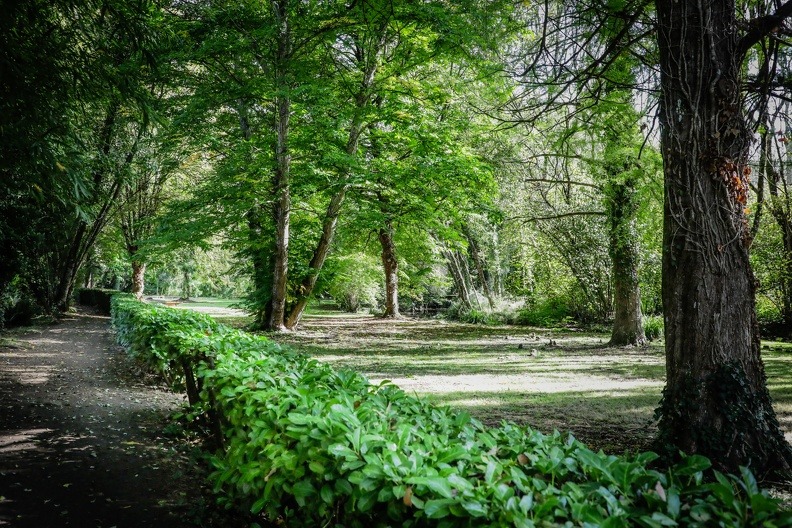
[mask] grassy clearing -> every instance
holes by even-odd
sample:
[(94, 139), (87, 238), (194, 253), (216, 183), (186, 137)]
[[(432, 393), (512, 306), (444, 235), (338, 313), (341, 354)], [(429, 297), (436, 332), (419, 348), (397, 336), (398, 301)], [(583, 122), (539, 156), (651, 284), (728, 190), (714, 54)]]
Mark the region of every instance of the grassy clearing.
[[(488, 424), (498, 424), (502, 419), (529, 424), (543, 431), (569, 431), (591, 446), (615, 453), (648, 449), (656, 430), (653, 415), (661, 396), (666, 371), (662, 341), (641, 349), (607, 347), (608, 334), (565, 330), (507, 326), (481, 326), (426, 319), (383, 320), (370, 316), (315, 309), (303, 319), (298, 332), (276, 338), (334, 366), (360, 371), (374, 381), (389, 379), (404, 389), (440, 403), (464, 409)], [(766, 343), (763, 351), (770, 388), (783, 429), (792, 440), (792, 344)], [(236, 315), (232, 317), (218, 317), (221, 321), (239, 326), (246, 320)]]

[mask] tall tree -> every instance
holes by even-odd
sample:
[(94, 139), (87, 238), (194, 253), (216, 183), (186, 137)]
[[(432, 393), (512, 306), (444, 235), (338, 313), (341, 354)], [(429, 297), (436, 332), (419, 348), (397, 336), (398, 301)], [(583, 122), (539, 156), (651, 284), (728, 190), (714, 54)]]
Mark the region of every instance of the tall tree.
[(782, 4), (776, 12), (748, 23), (748, 31), (741, 35), (734, 0), (705, 0), (698, 2), (656, 1), (662, 91), (660, 117), (665, 179), (663, 297), (665, 320), (667, 382), (660, 410), (660, 440), (676, 449), (708, 455), (719, 469), (737, 471), (740, 465), (749, 465), (760, 477), (779, 476), (789, 478), (792, 461), (792, 451), (780, 431), (767, 388), (754, 307), (756, 283), (747, 258), (750, 235), (745, 213), (750, 173), (748, 159), (751, 136), (742, 108), (743, 60), (747, 51), (792, 15), (792, 0)]
[[(641, 72), (641, 58), (634, 51), (636, 47), (645, 43), (652, 27), (647, 14), (648, 0), (629, 0), (622, 2), (597, 3), (545, 2), (540, 10), (542, 17), (535, 23), (540, 37), (527, 45), (532, 62), (521, 79), (530, 89), (516, 110), (521, 121), (551, 129), (562, 129), (557, 132), (563, 142), (578, 141), (578, 151), (572, 155), (581, 157), (578, 135), (582, 134), (599, 147), (598, 151), (586, 155), (592, 179), (581, 184), (600, 187), (604, 200), (613, 295), (613, 322), (611, 340), (612, 345), (644, 344), (646, 340), (643, 330), (640, 292), (638, 275), (640, 260), (636, 219), (641, 182), (646, 179), (639, 160), (643, 138), (639, 132), (641, 113), (634, 106), (639, 102), (632, 96)], [(545, 187), (567, 185), (557, 174), (539, 177)], [(546, 120), (547, 110), (555, 110), (563, 120), (559, 123)], [(569, 156), (568, 152), (558, 151), (549, 155)]]

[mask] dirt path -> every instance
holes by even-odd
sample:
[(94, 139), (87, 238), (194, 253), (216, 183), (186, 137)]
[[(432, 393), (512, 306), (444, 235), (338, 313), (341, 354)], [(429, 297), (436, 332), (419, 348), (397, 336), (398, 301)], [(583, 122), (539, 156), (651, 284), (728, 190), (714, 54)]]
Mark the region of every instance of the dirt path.
[(192, 470), (193, 464), (175, 439), (162, 437), (165, 416), (180, 406), (182, 398), (151, 385), (114, 343), (108, 318), (81, 312), (52, 326), (26, 331), (16, 336), (15, 346), (0, 348), (0, 525), (37, 528), (69, 526), (108, 528), (159, 526), (173, 528), (192, 526), (204, 515), (200, 476)]

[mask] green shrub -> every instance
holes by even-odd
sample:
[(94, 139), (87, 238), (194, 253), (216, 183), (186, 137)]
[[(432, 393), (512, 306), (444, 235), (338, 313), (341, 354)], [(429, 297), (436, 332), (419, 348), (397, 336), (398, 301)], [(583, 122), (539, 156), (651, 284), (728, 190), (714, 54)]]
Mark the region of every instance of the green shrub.
[(378, 299), (384, 295), (382, 277), (381, 264), (373, 257), (364, 253), (357, 253), (333, 259), (329, 272), (326, 289), (341, 309), (350, 312), (356, 312), (363, 307), (375, 309), (378, 305)]
[(656, 340), (664, 336), (664, 321), (663, 316), (645, 316), (643, 322), (644, 332), (647, 339), (652, 340)]
[(111, 311), (111, 299), (114, 294), (120, 293), (116, 290), (108, 289), (84, 288), (77, 289), (77, 302), (82, 305), (94, 307), (98, 308), (100, 312), (106, 315), (110, 315)]
[(572, 311), (568, 305), (561, 300), (554, 298), (548, 298), (523, 309), (519, 311), (516, 320), (517, 324), (529, 326), (552, 327), (572, 323), (574, 320)]
[(328, 365), (283, 349), (268, 339), (221, 326), (198, 314), (146, 305), (117, 294), (113, 300), (113, 320), (121, 342), (137, 355), (151, 354), (151, 363), (162, 368), (191, 361), (202, 384), (200, 396), (204, 410), (216, 412), (225, 446), (214, 454), (211, 479), (222, 502), (241, 506), (286, 526), (518, 527), (551, 526), (783, 526), (792, 523), (792, 515), (779, 510), (778, 503), (759, 490), (751, 473), (745, 469), (738, 478), (713, 472), (715, 481), (704, 481), (711, 463), (701, 456), (685, 457), (682, 463), (664, 472), (649, 467), (658, 456), (650, 452), (633, 457), (617, 457), (593, 452), (570, 436), (550, 435), (508, 423), (496, 428), (486, 427), (466, 414), (410, 396), (389, 383), (371, 385), (361, 374), (334, 370)]
[(17, 326), (24, 326), (32, 324), (33, 320), (36, 316), (40, 315), (41, 311), (34, 298), (27, 289), (21, 286), (16, 278), (10, 283), (0, 295), (0, 330), (3, 330), (6, 326), (10, 327)]

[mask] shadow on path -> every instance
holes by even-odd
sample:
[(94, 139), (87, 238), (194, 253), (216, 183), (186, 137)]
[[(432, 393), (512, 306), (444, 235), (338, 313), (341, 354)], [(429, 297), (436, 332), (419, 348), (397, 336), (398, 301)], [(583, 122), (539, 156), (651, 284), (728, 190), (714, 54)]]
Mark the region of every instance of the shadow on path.
[(165, 417), (181, 405), (182, 397), (145, 383), (142, 375), (114, 342), (108, 318), (86, 313), (79, 313), (51, 326), (26, 331), (18, 336), (15, 346), (0, 348), (0, 526), (29, 527), (175, 527), (194, 526), (202, 503), (200, 476), (192, 475), (190, 461), (173, 439), (160, 437)]

